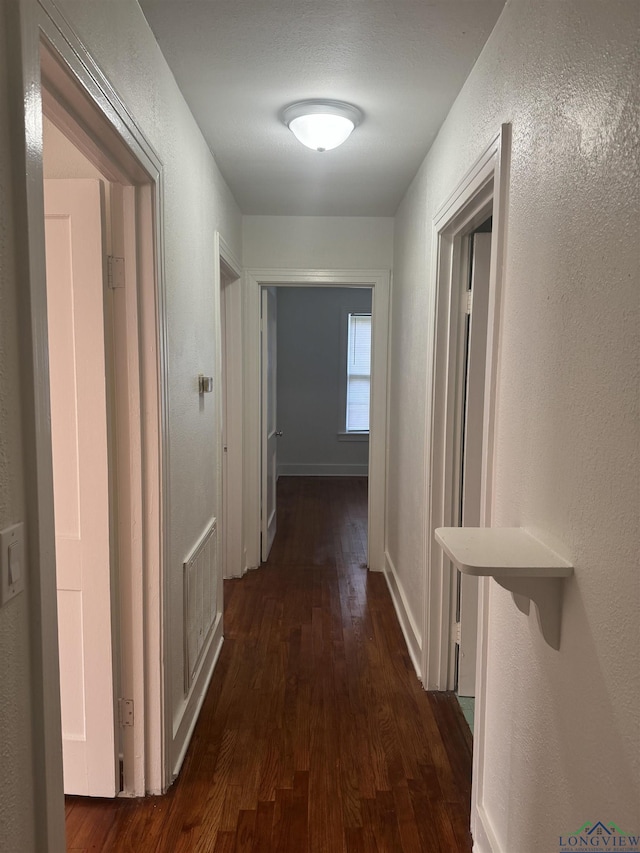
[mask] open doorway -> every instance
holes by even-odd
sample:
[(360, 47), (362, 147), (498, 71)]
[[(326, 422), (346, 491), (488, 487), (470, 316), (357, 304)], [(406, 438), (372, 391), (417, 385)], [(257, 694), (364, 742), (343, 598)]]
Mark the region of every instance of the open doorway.
[(116, 539), (117, 524), (114, 371), (108, 330), (113, 309), (110, 290), (104, 285), (105, 256), (113, 257), (108, 219), (112, 208), (111, 185), (56, 127), (45, 117), (43, 147), (49, 374), (51, 412), (61, 706), (65, 794), (113, 797), (122, 790), (120, 727), (117, 723), (117, 698), (120, 694), (120, 646)]
[[(511, 128), (505, 123), (485, 151), (440, 208), (433, 221), (434, 258), (432, 395), (431, 418), (427, 428), (428, 466), (425, 473), (428, 486), (427, 563), (424, 604), (424, 615), (427, 637), (422, 657), (425, 688), (434, 690), (453, 690), (460, 673), (456, 666), (456, 616), (464, 608), (465, 590), (458, 608), (457, 572), (435, 538), (435, 530), (441, 527), (471, 526), (490, 527), (492, 518), (495, 427), (503, 261), (506, 235), (506, 215)], [(478, 581), (477, 607), (471, 594), (471, 613), (476, 616), (475, 691), (471, 829), (477, 843), (490, 836), (484, 818), (483, 791), (485, 736), (489, 577)], [(476, 295), (481, 296), (481, 332), (474, 341), (473, 320), (476, 294), (468, 296), (474, 249), (489, 255), (488, 274)], [(481, 250), (482, 237), (474, 248), (474, 233), (488, 228), (487, 219), (491, 218), (491, 238)], [(471, 303), (471, 320), (467, 331), (466, 308)], [(469, 499), (469, 517), (464, 497)]]
[(161, 622), (163, 475), (162, 428), (163, 392), (162, 299), (158, 276), (156, 194), (159, 171), (134, 139), (126, 140), (107, 118), (108, 84), (98, 89), (99, 73), (91, 76), (92, 96), (80, 82), (87, 69), (73, 71), (56, 49), (43, 39), (40, 53), (44, 136), (43, 159), (48, 331), (46, 338), (51, 429), (46, 435), (53, 461), (59, 661), (65, 792), (89, 796), (136, 796), (163, 789)]
[[(462, 250), (466, 268), (463, 298), (464, 312), (461, 316), (461, 356), (458, 360), (458, 423), (456, 431), (460, 438), (457, 475), (459, 480), (457, 525), (464, 527), (479, 527), (481, 518), (482, 457), (488, 308), (492, 221), (490, 217), (465, 237)], [(454, 688), (465, 717), (472, 732), (474, 724), (478, 607), (478, 578), (456, 572), (456, 625), (453, 653), (455, 671)]]
[(275, 288), (277, 296), (277, 429), (283, 432), (278, 445), (278, 476), (367, 476), (369, 448), (371, 321), (372, 292), (367, 288), (292, 288)]
[(370, 288), (306, 287), (264, 287), (262, 291), (262, 528), (261, 557), (264, 562), (268, 558), (276, 528), (277, 485), (281, 477), (338, 478), (334, 489), (349, 488), (346, 478), (359, 478), (367, 502), (370, 417), (372, 292)]
[[(265, 351), (263, 303), (262, 291), (271, 288), (363, 288), (372, 291), (371, 324), (371, 388), (368, 466), (368, 551), (367, 564), (371, 570), (383, 571), (384, 565), (384, 512), (386, 465), (387, 354), (389, 311), (389, 273), (385, 271), (294, 271), (250, 270), (246, 272), (245, 359), (245, 508), (247, 555), (247, 567), (259, 566), (261, 559), (261, 486), (267, 479), (262, 467), (262, 435), (261, 388), (269, 383), (263, 377), (262, 368), (269, 366)], [(276, 423), (271, 421), (272, 432), (281, 431)], [(273, 489), (274, 468), (272, 464), (271, 484)], [(268, 506), (265, 521), (270, 519)]]

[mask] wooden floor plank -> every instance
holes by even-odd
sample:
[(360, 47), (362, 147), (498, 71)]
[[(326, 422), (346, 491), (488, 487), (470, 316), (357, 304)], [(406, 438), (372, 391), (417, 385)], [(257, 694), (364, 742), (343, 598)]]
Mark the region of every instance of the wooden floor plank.
[(425, 694), (415, 675), (383, 576), (366, 570), (367, 482), (365, 478), (280, 478), (278, 485), (278, 531), (268, 563), (238, 580), (225, 581), (224, 644), (180, 776), (166, 795), (137, 800), (93, 801), (69, 797), (67, 804), (67, 850), (125, 853), (356, 853), (470, 853), (471, 736), (453, 694)]

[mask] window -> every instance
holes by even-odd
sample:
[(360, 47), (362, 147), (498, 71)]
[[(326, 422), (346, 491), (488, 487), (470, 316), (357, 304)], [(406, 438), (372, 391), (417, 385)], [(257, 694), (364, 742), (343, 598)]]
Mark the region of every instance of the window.
[(345, 429), (346, 433), (369, 432), (371, 352), (371, 314), (357, 313), (348, 313), (347, 318), (346, 410), (346, 418)]

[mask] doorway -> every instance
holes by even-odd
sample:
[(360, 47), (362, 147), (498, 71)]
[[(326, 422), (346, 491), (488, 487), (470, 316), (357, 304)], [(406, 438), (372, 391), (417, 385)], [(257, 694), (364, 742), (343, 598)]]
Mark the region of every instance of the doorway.
[[(459, 378), (457, 407), (459, 422), (457, 429), (461, 443), (458, 459), (458, 527), (480, 527), (484, 401), (492, 219), (490, 217), (466, 237), (462, 248), (465, 269), (464, 288), (462, 296), (464, 311), (460, 318), (462, 342), (458, 368)], [(456, 629), (454, 637), (453, 656), (455, 670), (454, 689), (468, 724), (473, 732), (476, 669), (478, 594), (478, 578), (456, 572)]]
[(222, 459), (222, 496), (218, 504), (222, 509), (221, 564), (224, 578), (240, 577), (243, 573), (244, 558), (242, 516), (243, 450), (243, 425), (242, 328), (242, 291), (241, 266), (220, 234), (216, 231), (215, 240), (216, 269), (219, 280), (214, 283), (220, 294), (219, 317), (219, 330), (220, 351), (218, 360), (221, 374), (220, 380), (222, 403), (222, 452), (216, 457)]
[(112, 308), (104, 284), (104, 253), (109, 253), (106, 222), (110, 186), (98, 172), (94, 177), (79, 177), (79, 173), (91, 174), (91, 164), (45, 119), (43, 145), (49, 373), (51, 412), (58, 619), (64, 782), (65, 794), (114, 797), (122, 786), (119, 763), (123, 759), (115, 710), (120, 683), (118, 605), (113, 594), (117, 587), (115, 535), (118, 526), (115, 493), (114, 400), (107, 390), (113, 387), (112, 359), (107, 351), (107, 317)]
[(245, 274), (246, 309), (245, 322), (245, 385), (244, 389), (245, 435), (245, 540), (247, 544), (247, 567), (257, 567), (261, 561), (261, 485), (262, 481), (261, 460), (261, 369), (262, 359), (260, 349), (261, 331), (262, 289), (269, 287), (316, 287), (367, 288), (372, 291), (371, 414), (368, 464), (369, 476), (368, 517), (368, 565), (371, 570), (383, 572), (385, 535), (384, 524), (384, 512), (386, 469), (387, 352), (389, 315), (389, 271), (248, 270)]
[[(164, 404), (163, 298), (159, 270), (156, 200), (159, 172), (124, 125), (118, 133), (105, 114), (113, 115), (108, 86), (96, 70), (75, 69), (44, 39), (40, 49), (44, 150), (46, 256), (49, 329), (45, 343), (50, 364), (51, 434), (42, 435), (53, 455), (62, 716), (65, 792), (94, 796), (138, 796), (164, 789), (162, 707), (161, 630), (164, 486), (162, 415)], [(85, 270), (75, 269), (80, 258), (91, 265)], [(81, 231), (92, 219), (91, 236)], [(84, 86), (83, 73), (92, 83)]]
[[(431, 418), (427, 426), (427, 468), (425, 473), (428, 498), (426, 551), (427, 561), (424, 600), (424, 620), (426, 635), (423, 653), (423, 681), (427, 690), (453, 690), (456, 684), (455, 636), (457, 608), (457, 573), (433, 536), (436, 528), (459, 526), (463, 521), (464, 475), (474, 494), (472, 518), (463, 522), (483, 527), (491, 526), (494, 449), (503, 260), (505, 247), (511, 128), (507, 123), (440, 208), (433, 222), (433, 291), (432, 362), (430, 366)], [(465, 375), (467, 360), (464, 318), (468, 301), (471, 237), (490, 216), (492, 221), (486, 314), (486, 341), (481, 340), (475, 364), (482, 368), (475, 384), (483, 400), (474, 404), (475, 414), (463, 415), (463, 407), (467, 397)], [(478, 584), (478, 606), (471, 608), (477, 617), (471, 830), (477, 845), (491, 836), (485, 821), (483, 800), (489, 581), (483, 577)], [(464, 426), (474, 424), (474, 470), (464, 472)], [(473, 334), (468, 339), (469, 348), (473, 347)]]
[(280, 477), (364, 478), (365, 484), (368, 474), (371, 371), (371, 320), (372, 294), (370, 288), (306, 287), (276, 287), (262, 288), (262, 509), (262, 562), (268, 558), (276, 528), (277, 483)]

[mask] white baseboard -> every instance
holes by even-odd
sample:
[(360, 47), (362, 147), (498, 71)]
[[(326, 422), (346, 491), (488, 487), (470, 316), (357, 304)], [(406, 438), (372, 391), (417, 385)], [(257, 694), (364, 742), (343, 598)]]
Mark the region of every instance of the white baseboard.
[(247, 573), (255, 570), (261, 566), (252, 566), (244, 565), (241, 571), (234, 574), (225, 575), (224, 580), (228, 580), (239, 579), (243, 578)]
[(475, 807), (472, 819), (473, 853), (503, 853), (501, 846), (498, 843), (490, 821), (483, 806)]
[(326, 464), (286, 463), (278, 465), (278, 476), (313, 476), (336, 477), (345, 477), (350, 476), (357, 477), (368, 476), (368, 464)]
[(171, 763), (172, 780), (178, 776), (207, 692), (223, 643), (223, 627), (222, 612), (217, 618), (208, 647), (196, 676), (188, 697), (183, 708), (180, 721), (174, 728), (174, 735), (172, 751), (173, 755)]
[(422, 639), (415, 623), (406, 604), (405, 597), (394, 565), (388, 553), (385, 550), (384, 561), (384, 573), (394, 606), (407, 646), (414, 668), (419, 679), (422, 680), (422, 674), (420, 665), (422, 648)]

